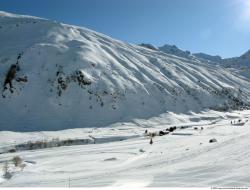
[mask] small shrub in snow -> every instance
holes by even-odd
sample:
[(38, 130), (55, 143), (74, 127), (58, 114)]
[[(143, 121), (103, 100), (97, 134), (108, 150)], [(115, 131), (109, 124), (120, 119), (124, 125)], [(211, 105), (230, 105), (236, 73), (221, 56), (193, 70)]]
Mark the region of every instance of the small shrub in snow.
[(116, 161), (118, 159), (114, 157), (111, 158), (106, 159), (103, 161)]
[(144, 153), (145, 151), (146, 150), (140, 149), (139, 152)]
[(8, 162), (5, 162), (4, 166), (3, 167), (3, 176), (5, 179), (9, 179), (13, 176), (12, 175), (9, 170), (9, 167)]
[(18, 156), (14, 156), (12, 160), (12, 161), (15, 166), (16, 167), (20, 166), (22, 162), (22, 159)]
[(16, 152), (16, 149), (11, 149), (7, 152), (12, 153)]
[(26, 168), (26, 164), (22, 163), (24, 164), (22, 164), (19, 166), (22, 171), (24, 168), (25, 166)]
[(153, 143), (152, 137), (150, 140), (150, 145), (154, 144)]
[(149, 133), (149, 136), (153, 138), (154, 137), (156, 136), (156, 132), (151, 132), (153, 133)]

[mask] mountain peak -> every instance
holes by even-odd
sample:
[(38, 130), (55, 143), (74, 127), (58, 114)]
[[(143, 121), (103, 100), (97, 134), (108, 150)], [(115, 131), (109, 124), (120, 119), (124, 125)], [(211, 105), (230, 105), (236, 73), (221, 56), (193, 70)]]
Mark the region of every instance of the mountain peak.
[(159, 46), (159, 50), (163, 52), (168, 54), (172, 54), (180, 57), (189, 57), (191, 55), (190, 51), (184, 51), (180, 49), (175, 45), (172, 45), (166, 44), (164, 45), (160, 47)]
[(215, 55), (215, 56), (204, 53), (194, 53), (193, 55), (198, 58), (204, 59), (210, 61), (218, 63), (222, 61), (222, 60), (221, 56), (217, 55)]
[(244, 54), (240, 56), (242, 59), (249, 59), (249, 63), (250, 61), (250, 50), (248, 50), (248, 51), (244, 53)]
[(142, 43), (138, 45), (152, 50), (158, 50), (158, 48), (151, 44), (146, 43)]

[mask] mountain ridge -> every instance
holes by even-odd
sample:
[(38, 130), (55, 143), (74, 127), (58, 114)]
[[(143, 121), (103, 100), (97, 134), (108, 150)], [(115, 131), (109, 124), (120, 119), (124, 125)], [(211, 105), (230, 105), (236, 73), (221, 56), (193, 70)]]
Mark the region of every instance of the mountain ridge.
[(165, 53), (170, 54), (181, 57), (192, 59), (200, 59), (204, 61), (205, 60), (215, 64), (219, 64), (224, 67), (229, 67), (238, 68), (243, 66), (244, 67), (250, 67), (250, 49), (241, 55), (237, 57), (225, 58), (223, 58), (219, 55), (212, 55), (205, 53), (201, 52), (197, 53), (192, 53), (188, 50), (183, 50), (179, 48), (175, 45), (171, 45), (167, 44), (163, 45), (164, 46), (157, 47), (151, 44), (149, 44), (141, 43), (140, 46), (150, 49), (158, 51), (161, 51)]
[[(2, 90), (0, 114), (2, 119), (0, 121), (1, 130), (35, 131), (40, 130), (57, 130), (73, 128), (105, 126), (120, 121), (129, 121), (139, 118), (150, 118), (165, 112), (186, 113), (192, 111), (199, 112), (206, 109), (226, 110), (231, 109), (246, 109), (250, 103), (248, 97), (250, 92), (248, 87), (250, 82), (232, 74), (220, 67), (210, 65), (197, 59), (189, 59), (164, 53), (160, 51), (153, 51), (146, 48), (116, 40), (97, 32), (81, 27), (74, 26), (54, 21), (26, 16), (0, 15), (0, 39), (2, 43), (0, 47), (0, 83)], [(16, 66), (12, 76), (11, 71), (12, 65)]]
[(207, 62), (207, 63), (220, 66), (229, 69), (231, 73), (232, 72), (236, 74), (248, 78), (246, 79), (250, 79), (250, 50), (247, 51), (241, 55), (237, 57), (227, 58), (222, 58), (221, 56), (217, 55), (210, 55), (205, 53), (199, 52), (201, 53), (191, 53), (190, 51), (186, 50), (185, 51), (180, 49), (175, 45), (172, 45), (166, 44), (158, 48), (150, 44), (143, 44), (142, 42), (141, 46), (158, 51), (161, 51), (165, 53), (185, 58), (190, 59), (192, 60), (197, 59), (203, 62)]

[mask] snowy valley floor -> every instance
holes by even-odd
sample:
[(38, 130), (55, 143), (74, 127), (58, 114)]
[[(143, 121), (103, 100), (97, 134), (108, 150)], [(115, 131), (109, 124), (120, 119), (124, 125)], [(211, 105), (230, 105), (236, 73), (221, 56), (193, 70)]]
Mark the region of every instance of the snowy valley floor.
[[(213, 111), (208, 111), (199, 114), (191, 113), (187, 115), (182, 114), (176, 115), (172, 113), (163, 114), (148, 120), (136, 120), (131, 123), (117, 123), (113, 125), (102, 128), (73, 129), (53, 132), (42, 132), (20, 133), (4, 131), (0, 131), (0, 151), (15, 144), (39, 140), (47, 140), (55, 138), (63, 139), (86, 138), (95, 137), (97, 140), (96, 144), (91, 144), (67, 146), (0, 154), (0, 169), (4, 166), (5, 162), (9, 160), (9, 171), (12, 176), (10, 179), (4, 179), (2, 168), (0, 173), (0, 187), (24, 187), (28, 186), (45, 187), (101, 187), (109, 186), (138, 187), (162, 187), (183, 186), (187, 187), (222, 186), (241, 186), (250, 186), (250, 120), (244, 126), (234, 126), (229, 122), (241, 120), (245, 121), (250, 119), (250, 111), (217, 112)], [(149, 137), (145, 137), (143, 133), (147, 129), (152, 132), (165, 129), (171, 126), (177, 126), (177, 130), (168, 135), (154, 137), (152, 146), (149, 143)], [(10, 160), (17, 155), (21, 157), (25, 166), (22, 170), (20, 167), (14, 167)], [(208, 143), (211, 138), (215, 138), (218, 142)], [(198, 130), (194, 129), (196, 126)]]

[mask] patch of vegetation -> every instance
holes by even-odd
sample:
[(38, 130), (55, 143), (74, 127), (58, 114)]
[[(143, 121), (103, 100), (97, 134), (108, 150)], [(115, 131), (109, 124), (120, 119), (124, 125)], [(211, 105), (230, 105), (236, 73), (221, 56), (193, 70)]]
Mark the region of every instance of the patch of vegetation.
[(12, 175), (9, 168), (9, 163), (6, 161), (3, 167), (3, 176), (5, 179), (9, 179), (13, 176)]
[[(42, 149), (47, 148), (57, 147), (64, 146), (79, 145), (86, 144), (90, 144), (92, 141), (89, 139), (71, 139), (61, 140), (57, 138), (56, 138), (49, 141), (37, 141), (33, 142), (29, 141), (29, 142), (16, 145), (15, 145), (14, 149), (17, 151), (30, 150)], [(15, 158), (15, 162), (18, 163), (20, 162), (19, 158)], [(13, 161), (14, 163), (14, 160)]]
[(14, 156), (12, 160), (12, 161), (15, 166), (16, 167), (20, 166), (22, 162), (22, 159), (18, 156)]

